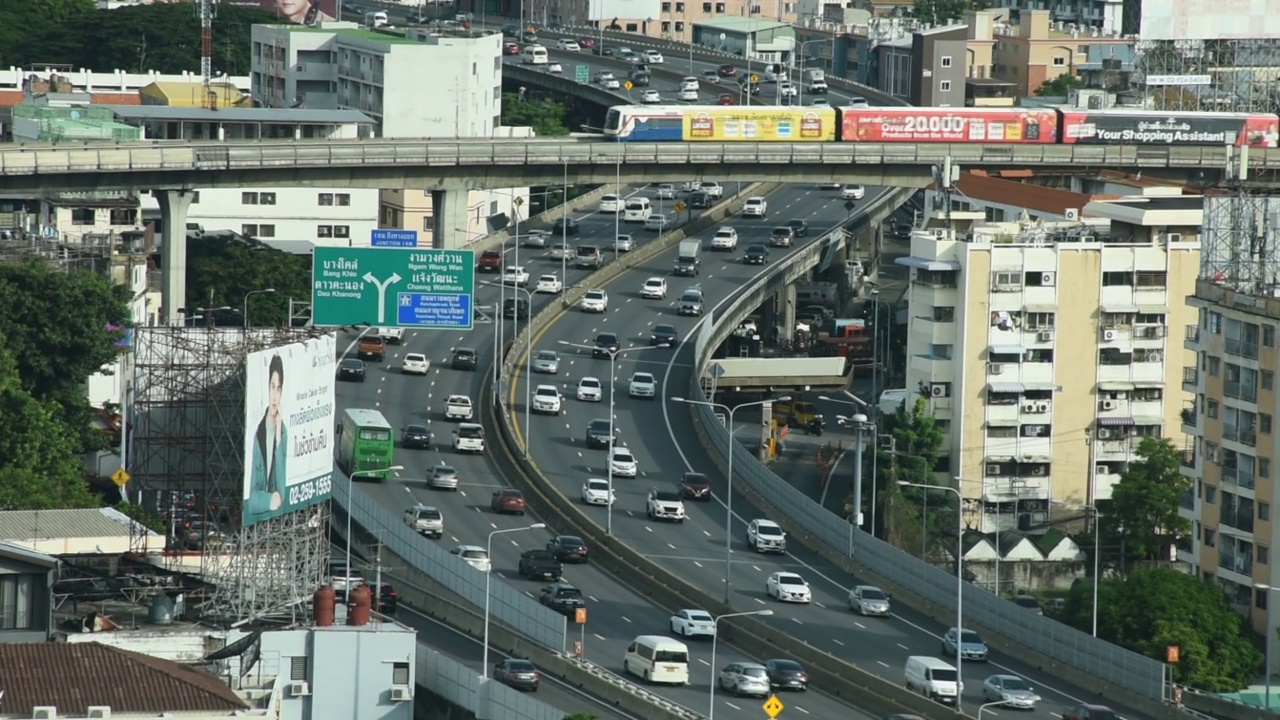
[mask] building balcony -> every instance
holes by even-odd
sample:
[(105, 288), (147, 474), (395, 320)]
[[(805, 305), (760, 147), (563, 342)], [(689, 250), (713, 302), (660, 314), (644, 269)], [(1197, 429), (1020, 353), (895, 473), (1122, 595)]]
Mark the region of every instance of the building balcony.
[(1188, 510), (1195, 510), (1195, 495), (1193, 490), (1187, 490), (1180, 495), (1179, 502), (1179, 507)]
[(926, 318), (916, 317), (912, 324), (912, 331), (913, 339), (929, 345), (952, 345), (956, 344), (957, 331), (955, 322), (942, 322)]
[(1251, 579), (1253, 561), (1252, 556), (1237, 552), (1227, 547), (1219, 549), (1218, 564), (1219, 571), (1227, 571)]
[(1183, 407), (1180, 413), (1183, 434), (1194, 435), (1198, 418), (1196, 411), (1194, 407)]
[(1238, 426), (1224, 424), (1222, 436), (1224, 440), (1234, 441), (1252, 447), (1256, 447), (1256, 431), (1252, 428), (1242, 428)]
[(1189, 392), (1197, 392), (1199, 386), (1198, 381), (1198, 368), (1191, 366), (1184, 366), (1182, 376), (1182, 390)]
[(293, 68), (292, 76), (295, 80), (304, 81), (332, 81), (336, 79), (335, 65), (328, 63), (312, 62), (314, 63), (300, 63)]
[(1250, 385), (1244, 385), (1237, 381), (1224, 381), (1224, 396), (1250, 403), (1257, 403), (1257, 387)]
[(1256, 478), (1252, 471), (1242, 471), (1237, 467), (1224, 465), (1220, 468), (1221, 476), (1221, 480), (1224, 488), (1230, 487), (1231, 488), (1251, 491), (1255, 490), (1256, 484)]
[(1231, 338), (1229, 337), (1225, 339), (1225, 353), (1238, 356), (1248, 359), (1256, 360), (1258, 357), (1258, 344), (1249, 342), (1236, 338)]
[(1186, 325), (1186, 333), (1184, 341), (1184, 348), (1192, 350), (1197, 350), (1199, 345), (1200, 335), (1200, 329), (1198, 325)]
[(1198, 458), (1194, 449), (1187, 449), (1182, 452), (1181, 463), (1183, 467), (1193, 468), (1197, 467), (1196, 462)]

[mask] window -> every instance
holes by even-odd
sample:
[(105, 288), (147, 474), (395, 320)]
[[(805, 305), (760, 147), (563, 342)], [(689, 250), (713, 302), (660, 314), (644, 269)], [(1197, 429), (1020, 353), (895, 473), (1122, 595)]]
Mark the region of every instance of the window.
[(669, 2), (662, 2), (661, 5), (661, 12), (667, 13), (671, 11), (672, 4)]
[(409, 663), (405, 662), (394, 662), (392, 665), (392, 685), (409, 685), (411, 681), (409, 673)]
[(272, 224), (260, 224), (258, 227), (257, 237), (264, 238), (274, 238), (276, 234), (275, 226)]
[(1258, 478), (1269, 479), (1270, 477), (1270, 460), (1266, 458), (1258, 458), (1257, 462), (1258, 474)]
[(942, 56), (940, 60), (940, 67), (945, 68), (951, 68), (953, 60), (951, 56)]
[(1204, 502), (1211, 505), (1216, 503), (1217, 493), (1217, 487), (1210, 485), (1204, 485)]
[(1134, 286), (1134, 272), (1111, 271), (1103, 272), (1103, 286)]
[(1274, 372), (1267, 370), (1261, 370), (1261, 379), (1260, 377), (1261, 388), (1268, 391), (1273, 389), (1274, 377)]
[(339, 238), (346, 239), (350, 237), (350, 228), (346, 225), (335, 225), (333, 228), (333, 238)]
[(318, 196), (318, 205), (323, 206), (330, 206), (334, 205), (334, 193), (320, 193)]
[(1257, 505), (1258, 520), (1263, 521), (1270, 521), (1269, 512), (1269, 503), (1259, 502)]
[(1214, 530), (1206, 528), (1204, 531), (1203, 544), (1207, 547), (1216, 547), (1216, 533)]
[(1217, 377), (1220, 373), (1221, 362), (1219, 358), (1211, 356), (1208, 359), (1208, 372), (1210, 376)]
[(1058, 67), (1064, 67), (1066, 64), (1066, 59), (1063, 57), (1053, 57), (1053, 66)]
[(1018, 428), (1013, 426), (988, 426), (986, 429), (986, 436), (989, 438), (1017, 438)]
[[(1266, 590), (1254, 588), (1254, 604), (1256, 608), (1266, 610), (1268, 602), (1269, 589)], [(1260, 552), (1263, 548), (1259, 548)]]
[(668, 21), (661, 21), (661, 31), (664, 33), (670, 32), (672, 23)]
[(939, 88), (940, 92), (951, 92), (951, 80), (941, 80), (939, 84)]
[(1272, 430), (1272, 415), (1263, 413), (1259, 415), (1259, 432), (1266, 434), (1271, 434)]
[(138, 209), (111, 209), (109, 212), (110, 224), (117, 226), (124, 226), (137, 225), (137, 219)]
[(675, 9), (677, 13), (682, 13), (686, 12), (685, 3), (681, 2), (677, 2), (675, 5)]
[(248, 237), (256, 237), (258, 233), (258, 225), (254, 224), (242, 224), (241, 229), (241, 235)]
[(1211, 333), (1216, 334), (1221, 334), (1223, 322), (1223, 318), (1221, 314), (1216, 312), (1210, 312), (1208, 318), (1208, 328)]
[(677, 21), (675, 24), (675, 28), (676, 32), (685, 32), (685, 23), (681, 21)]
[(1275, 328), (1272, 326), (1262, 326), (1262, 345), (1265, 347), (1271, 348), (1275, 346)]
[(1029, 331), (1052, 330), (1055, 326), (1055, 313), (1045, 312), (1029, 312), (1024, 314), (1024, 327)]
[(1210, 419), (1217, 419), (1219, 416), (1219, 401), (1211, 399), (1206, 402), (1207, 408), (1207, 414)]
[(709, 2), (703, 2), (702, 5), (702, 11), (708, 14), (712, 12), (712, 4)]
[(303, 681), (307, 680), (308, 658), (305, 656), (295, 656), (289, 658), (289, 674), (290, 680), (297, 681)]
[(351, 196), (347, 193), (338, 193), (335, 197), (336, 203), (338, 206), (345, 207), (350, 206), (351, 202)]
[(259, 204), (264, 205), (276, 205), (276, 193), (272, 192), (263, 192), (259, 194)]
[(1266, 565), (1269, 564), (1269, 548), (1264, 546), (1257, 546), (1256, 551), (1256, 561), (1260, 564)]
[(333, 237), (333, 226), (329, 225), (318, 225), (316, 232), (318, 238), (329, 238)]
[(625, 26), (625, 32), (634, 33), (638, 32), (638, 23), (627, 23)]
[(937, 306), (933, 308), (933, 321), (938, 322), (954, 322), (954, 312), (955, 308), (950, 306)]
[(247, 205), (255, 205), (259, 204), (259, 194), (256, 192), (242, 192), (242, 204)]
[(96, 211), (92, 208), (84, 208), (72, 208), (71, 215), (71, 219), (72, 225), (94, 225), (96, 222)]
[(44, 624), (41, 617), (43, 604), (36, 590), (36, 576), (28, 574), (16, 574), (0, 577), (0, 630), (25, 630), (38, 629)]

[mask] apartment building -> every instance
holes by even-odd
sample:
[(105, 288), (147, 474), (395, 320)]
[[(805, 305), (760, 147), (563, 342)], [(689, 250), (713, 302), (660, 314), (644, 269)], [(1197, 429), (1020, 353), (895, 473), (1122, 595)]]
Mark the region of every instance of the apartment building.
[(911, 255), (896, 261), (910, 268), (907, 385), (928, 396), (931, 411), (947, 431), (948, 478), (960, 477), (973, 527), (986, 532), (1034, 525), (1047, 519), (1055, 502), (1076, 508), (1108, 498), (1144, 436), (1176, 434), (1185, 393), (1180, 389), (1183, 325), (1195, 316), (1182, 299), (1192, 290), (1199, 263), (1200, 198), (1154, 196), (1088, 204), (1064, 213), (1064, 221), (987, 222), (981, 212), (937, 210), (911, 239)]
[[(280, 187), (278, 188), (243, 190), (231, 188), (202, 189), (196, 192), (187, 217), (188, 230), (210, 231), (229, 230), (262, 240), (307, 241), (319, 246), (369, 247), (372, 230), (378, 228), (379, 191), (375, 189)], [(149, 192), (141, 197), (144, 217), (160, 219), (159, 203)]]
[(1085, 29), (1097, 29), (1106, 34), (1119, 33), (1122, 28), (1122, 16), (1126, 0), (994, 0), (993, 7), (1024, 11), (1037, 10), (1048, 12), (1053, 22), (1071, 23)]
[[(625, 32), (686, 42), (693, 41), (693, 24), (713, 22), (731, 18), (745, 18), (779, 22), (790, 24), (796, 22), (799, 10), (797, 0), (658, 0), (644, 3), (630, 2), (613, 6), (604, 2), (604, 11), (607, 15), (603, 21), (605, 28)], [(532, 19), (543, 22), (557, 22), (570, 26), (599, 28), (599, 24), (590, 8), (592, 0), (532, 0)], [(817, 5), (817, 0), (808, 0), (811, 5)]]
[(992, 62), (992, 77), (1015, 85), (1020, 96), (1034, 95), (1043, 83), (1065, 74), (1078, 75), (1078, 66), (1091, 61), (1089, 47), (1111, 45), (1132, 46), (1136, 40), (1116, 35), (1104, 35), (1094, 30), (1074, 28), (1052, 21), (1047, 10), (1026, 10), (1021, 13), (1016, 25), (997, 25)]

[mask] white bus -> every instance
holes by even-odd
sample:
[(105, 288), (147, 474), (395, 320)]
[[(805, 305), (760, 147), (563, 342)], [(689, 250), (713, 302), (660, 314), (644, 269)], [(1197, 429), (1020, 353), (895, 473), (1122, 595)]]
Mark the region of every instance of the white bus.
[(535, 65), (548, 64), (549, 60), (549, 56), (545, 47), (540, 45), (527, 45), (522, 52), (522, 63)]
[(640, 677), (646, 682), (688, 685), (690, 681), (688, 648), (685, 644), (661, 635), (643, 635), (635, 638), (628, 648), (624, 657), (624, 671)]

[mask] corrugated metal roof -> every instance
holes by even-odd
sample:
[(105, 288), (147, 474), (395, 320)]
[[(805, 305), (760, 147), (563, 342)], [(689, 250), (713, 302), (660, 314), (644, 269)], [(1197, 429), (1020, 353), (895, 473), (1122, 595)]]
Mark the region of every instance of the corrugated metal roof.
[(362, 112), (351, 110), (329, 110), (297, 108), (293, 109), (228, 107), (213, 110), (197, 107), (154, 105), (114, 105), (109, 107), (121, 120), (162, 120), (166, 121), (301, 124), (328, 124), (351, 123), (373, 124), (373, 120)]
[(85, 509), (31, 510), (0, 511), (0, 540), (19, 542), (61, 538), (129, 537), (132, 520), (113, 508), (90, 508)]
[(60, 562), (56, 557), (35, 551), (5, 542), (0, 542), (0, 556), (18, 560), (32, 564), (50, 567), (56, 567)]

